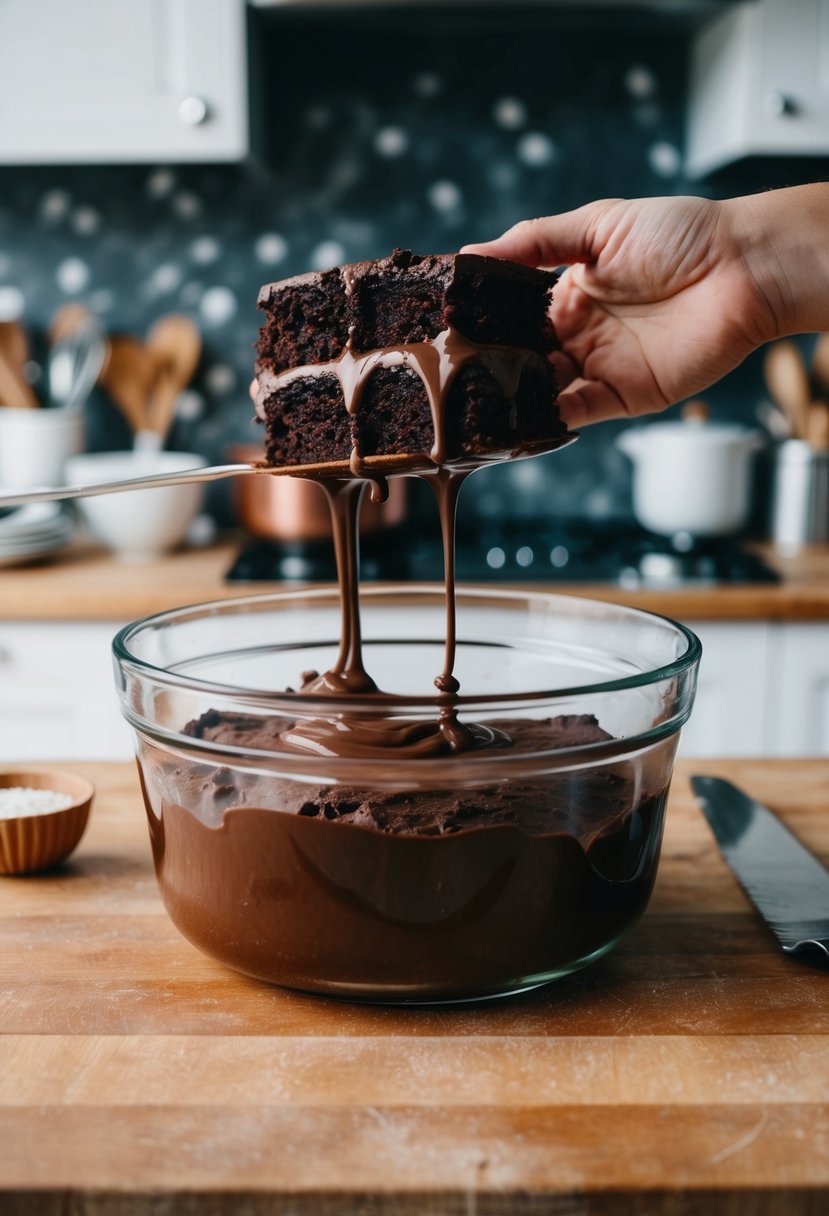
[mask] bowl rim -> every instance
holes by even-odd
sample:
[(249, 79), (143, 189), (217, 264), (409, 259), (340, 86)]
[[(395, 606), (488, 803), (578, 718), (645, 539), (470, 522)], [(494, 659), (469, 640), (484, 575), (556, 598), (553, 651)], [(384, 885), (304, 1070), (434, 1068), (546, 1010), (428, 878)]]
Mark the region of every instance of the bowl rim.
[[(131, 637), (145, 626), (207, 614), (220, 615), (227, 609), (239, 614), (247, 607), (294, 600), (332, 600), (339, 604), (339, 593), (336, 587), (315, 587), (206, 601), (154, 613), (129, 623), (117, 632), (112, 641), (113, 654), (118, 661), (150, 673), (157, 682), (174, 687), (209, 692), (259, 704), (281, 704), (336, 708), (360, 705), (360, 695), (331, 693), (316, 697), (305, 693), (264, 691), (183, 676), (152, 664), (130, 653), (126, 645)], [(484, 696), (480, 694), (458, 694), (452, 701), (458, 707), (479, 705), (495, 701), (506, 704), (552, 700), (642, 687), (678, 676), (695, 666), (702, 654), (702, 645), (697, 635), (685, 625), (665, 615), (604, 600), (555, 593), (461, 586), (457, 588), (457, 599), (469, 598), (490, 601), (496, 598), (512, 602), (535, 599), (595, 610), (596, 606), (612, 607), (625, 615), (660, 621), (672, 627), (685, 638), (688, 645), (685, 653), (670, 663), (631, 676), (561, 688)], [(378, 585), (360, 589), (361, 604), (366, 600), (395, 596), (445, 596), (442, 584), (416, 583), (400, 587)], [(378, 694), (372, 696), (372, 705), (434, 706), (435, 694)]]
[[(126, 625), (114, 636), (112, 648), (123, 693), (123, 671), (131, 671), (163, 688), (202, 692), (217, 698), (231, 698), (237, 705), (291, 715), (302, 705), (303, 716), (360, 710), (360, 697), (350, 693), (316, 697), (305, 694), (241, 689), (236, 686), (182, 676), (133, 656), (127, 647), (131, 636), (147, 625), (208, 614), (241, 613), (253, 606), (314, 600), (340, 604), (337, 586), (277, 591), (203, 602), (152, 614)], [(461, 586), (457, 592), (460, 599), (514, 603), (532, 599), (558, 603), (572, 612), (582, 608), (591, 613), (608, 606), (631, 617), (662, 621), (686, 638), (687, 650), (675, 661), (633, 676), (540, 692), (493, 695), (457, 695), (453, 705), (462, 712), (525, 709), (595, 694), (631, 690), (694, 673), (702, 653), (702, 645), (692, 630), (667, 616), (598, 599), (547, 592)], [(691, 714), (692, 697), (668, 717), (635, 734), (573, 747), (507, 754), (495, 749), (416, 759), (418, 773), (434, 772), (444, 779), (466, 775), (470, 753), (481, 776), (539, 773), (563, 766), (578, 767), (625, 758), (678, 733)], [(364, 775), (366, 760), (213, 743), (149, 721), (121, 697), (121, 711), (138, 734), (202, 761), (224, 764), (230, 756), (287, 777), (342, 781)], [(389, 597), (445, 599), (443, 584), (361, 587), (361, 601)], [(373, 695), (371, 707), (402, 711), (435, 710), (435, 695)], [(395, 781), (399, 760), (391, 756), (371, 762), (380, 780), (383, 774)]]

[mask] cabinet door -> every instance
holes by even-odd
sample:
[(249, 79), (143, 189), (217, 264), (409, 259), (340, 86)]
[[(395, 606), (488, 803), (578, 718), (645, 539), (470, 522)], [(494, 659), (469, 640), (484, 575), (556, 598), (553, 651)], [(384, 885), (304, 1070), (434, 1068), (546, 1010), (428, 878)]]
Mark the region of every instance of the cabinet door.
[(695, 178), (748, 155), (822, 155), (829, 152), (829, 0), (754, 0), (729, 7), (696, 35), (693, 46), (690, 85), (686, 172)]
[(790, 0), (765, 0), (758, 10), (758, 18), (762, 23), (758, 92), (751, 101), (751, 116), (754, 126), (752, 141), (759, 152), (795, 154), (824, 153), (829, 147), (829, 0), (799, 0), (793, 5)]
[(782, 756), (829, 756), (829, 623), (803, 623), (779, 625), (776, 651), (772, 665), (772, 677), (769, 699), (774, 713), (769, 728), (767, 754)]
[(235, 160), (247, 154), (247, 86), (244, 0), (132, 0), (124, 4), (106, 0), (0, 0), (0, 163), (53, 163)]
[(132, 733), (119, 712), (111, 661), (111, 641), (118, 627), (115, 623), (53, 623), (0, 622), (0, 762), (7, 763), (30, 760), (129, 759), (133, 753)]
[(689, 626), (700, 638), (703, 648), (696, 702), (691, 718), (683, 730), (680, 746), (681, 756), (760, 756), (764, 754), (767, 704), (766, 687), (771, 628), (765, 623), (715, 623), (690, 621)]

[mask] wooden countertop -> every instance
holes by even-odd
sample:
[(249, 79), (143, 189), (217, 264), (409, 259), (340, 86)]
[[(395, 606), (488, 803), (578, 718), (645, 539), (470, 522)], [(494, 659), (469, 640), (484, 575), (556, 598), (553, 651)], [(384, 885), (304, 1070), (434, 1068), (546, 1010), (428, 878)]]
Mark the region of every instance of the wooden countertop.
[[(727, 870), (690, 795), (688, 762), (677, 767), (662, 861), (650, 910), (613, 953), (590, 968), (526, 997), (445, 1009), (358, 1006), (283, 991), (234, 974), (190, 947), (167, 920), (156, 890), (135, 770), (127, 764), (74, 764), (97, 784), (88, 833), (70, 863), (48, 876), (0, 880), (0, 1208), (6, 1216), (137, 1216), (146, 1212), (406, 1216), (521, 1216), (525, 1213), (645, 1216), (815, 1216), (829, 1204), (829, 972), (784, 957)], [(829, 761), (697, 762), (695, 769), (729, 776), (776, 809), (809, 847), (829, 861)]]
[[(122, 565), (103, 552), (76, 547), (55, 562), (0, 570), (0, 620), (106, 620), (124, 622), (180, 605), (277, 590), (279, 583), (227, 583), (222, 580), (238, 549), (238, 544), (226, 543), (204, 550), (183, 551), (146, 565)], [(686, 620), (829, 620), (829, 547), (823, 546), (786, 560), (763, 554), (777, 565), (784, 577), (780, 585), (746, 585), (660, 589), (629, 589), (610, 584), (533, 583), (532, 588), (587, 596), (631, 605)]]

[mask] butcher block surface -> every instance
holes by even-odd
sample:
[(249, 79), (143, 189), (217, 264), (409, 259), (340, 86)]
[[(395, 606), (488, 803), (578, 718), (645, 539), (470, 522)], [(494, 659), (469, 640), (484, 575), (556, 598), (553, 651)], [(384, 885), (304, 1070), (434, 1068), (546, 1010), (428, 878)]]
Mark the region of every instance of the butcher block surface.
[(526, 1213), (698, 1216), (814, 1216), (829, 1211), (829, 970), (784, 958), (724, 864), (688, 788), (690, 771), (723, 774), (775, 808), (809, 847), (829, 861), (829, 761), (697, 762), (681, 764), (674, 781), (663, 858), (650, 910), (612, 954), (589, 969), (521, 998), (449, 1008), (371, 1007), (291, 993), (237, 975), (190, 947), (168, 920), (157, 893), (135, 769), (123, 764), (74, 764), (98, 787), (87, 834), (70, 862), (46, 876), (0, 879), (0, 1212), (3, 1216), (269, 1213), (384, 1216), (521, 1216)]
[[(270, 594), (297, 586), (275, 582), (226, 582), (224, 576), (233, 564), (244, 541), (239, 539), (203, 549), (178, 551), (147, 563), (131, 565), (118, 562), (109, 554), (80, 545), (71, 547), (56, 559), (0, 571), (0, 620), (49, 621), (126, 621), (187, 604), (255, 594)], [(780, 584), (688, 584), (664, 587), (629, 587), (613, 583), (534, 582), (514, 585), (539, 592), (563, 593), (621, 603), (685, 620), (740, 620), (829, 621), (829, 545), (817, 545), (786, 559), (764, 547), (759, 554), (782, 575)]]

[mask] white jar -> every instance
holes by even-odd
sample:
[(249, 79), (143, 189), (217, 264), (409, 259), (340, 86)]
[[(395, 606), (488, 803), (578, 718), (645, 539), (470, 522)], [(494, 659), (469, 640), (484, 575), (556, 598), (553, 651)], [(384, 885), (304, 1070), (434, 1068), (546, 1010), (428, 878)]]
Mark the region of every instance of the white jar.
[(82, 451), (85, 443), (84, 413), (82, 408), (37, 408), (25, 409), (2, 406), (0, 410), (0, 486), (3, 490), (22, 489), (38, 486), (61, 485), (64, 478), (64, 464), (68, 458)]

